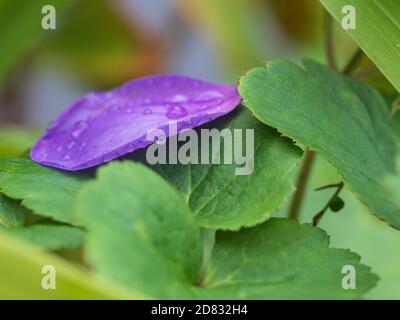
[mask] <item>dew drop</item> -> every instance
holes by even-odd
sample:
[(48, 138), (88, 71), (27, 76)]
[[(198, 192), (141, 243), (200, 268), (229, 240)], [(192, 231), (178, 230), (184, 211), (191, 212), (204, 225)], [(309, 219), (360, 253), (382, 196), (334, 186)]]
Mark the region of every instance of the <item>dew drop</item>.
[(84, 141), (80, 146), (79, 149), (79, 151), (83, 150), (85, 148), (86, 144)]
[(185, 102), (187, 101), (187, 97), (183, 95), (177, 94), (178, 95), (174, 95), (172, 99), (173, 102)]
[(171, 105), (167, 110), (166, 116), (170, 119), (178, 119), (183, 117), (187, 115), (188, 113), (188, 111), (183, 107), (179, 105)]
[(120, 105), (115, 104), (111, 106), (111, 110), (116, 112), (121, 110), (122, 109)]
[(147, 115), (152, 114), (152, 110), (149, 108), (145, 108), (142, 113), (142, 114)]
[(77, 138), (78, 137), (87, 129), (88, 125), (85, 121), (81, 121), (77, 123), (76, 123), (75, 127), (72, 133), (73, 137)]
[(67, 147), (69, 150), (73, 148), (75, 145), (76, 144), (75, 141), (70, 142), (67, 146)]
[(63, 158), (62, 160), (66, 161), (71, 159), (71, 156), (68, 154), (66, 154)]
[(198, 110), (205, 110), (212, 107), (216, 107), (222, 104), (223, 102), (223, 100), (221, 99), (215, 99), (208, 101), (202, 104), (198, 107)]
[(62, 145), (61, 147), (60, 145), (56, 150), (57, 152), (61, 152), (63, 149)]

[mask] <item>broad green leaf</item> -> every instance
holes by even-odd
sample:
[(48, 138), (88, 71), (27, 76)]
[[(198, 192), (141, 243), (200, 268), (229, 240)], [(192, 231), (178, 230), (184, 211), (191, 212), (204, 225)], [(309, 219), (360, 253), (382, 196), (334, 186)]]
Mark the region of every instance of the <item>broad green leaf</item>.
[[(72, 1), (52, 0), (18, 1), (12, 0), (1, 0), (0, 5), (0, 83), (6, 78), (12, 69), (28, 50), (36, 46), (41, 35), (45, 32), (41, 25), (42, 19), (45, 15), (41, 13), (43, 5), (52, 5), (56, 8), (57, 18), (61, 16), (62, 12)], [(49, 32), (54, 32), (54, 30), (50, 30)]]
[(40, 247), (51, 250), (55, 250), (80, 247), (84, 241), (84, 231), (78, 228), (64, 225), (38, 223), (30, 226), (14, 228), (10, 229), (9, 232), (18, 237)]
[(21, 128), (13, 127), (6, 127), (0, 129), (0, 158), (7, 157), (15, 157), (19, 156), (29, 148), (35, 141), (39, 136), (39, 132), (33, 130), (29, 130)]
[(78, 191), (87, 179), (83, 176), (79, 174), (72, 174), (41, 166), (28, 159), (22, 158), (14, 159), (0, 159), (0, 192), (13, 199), (22, 200), (22, 205), (38, 214), (49, 217), (59, 221), (73, 223), (72, 209), (73, 201)]
[[(348, 250), (329, 248), (329, 237), (323, 230), (307, 225), (301, 225), (291, 219), (283, 219), (273, 218), (263, 224), (254, 228), (244, 229), (238, 232), (217, 232), (216, 244), (208, 271), (202, 284), (201, 297), (207, 299), (215, 297), (226, 299), (238, 298), (245, 299), (352, 299), (359, 298), (376, 284), (378, 278), (375, 274), (371, 273), (369, 268), (359, 263), (361, 258)], [(342, 280), (345, 276), (342, 272), (342, 268), (349, 265), (355, 268), (356, 274), (356, 290), (344, 290), (342, 286)]]
[(172, 187), (158, 175), (142, 165), (126, 162), (124, 163), (112, 163), (99, 170), (97, 181), (88, 183), (78, 197), (77, 206), (77, 213), (82, 223), (86, 225), (89, 231), (87, 235), (87, 254), (89, 261), (98, 273), (151, 296), (161, 298), (166, 297), (175, 298), (189, 296), (190, 284), (194, 283), (199, 276), (202, 262), (202, 251), (200, 231), (191, 212), (179, 195)]
[(2, 194), (0, 194), (0, 223), (9, 228), (11, 227), (15, 227), (23, 225), (28, 211), (25, 207), (21, 206), (20, 201), (14, 200), (9, 198)]
[(389, 178), (388, 177), (387, 182), (386, 181), (390, 193), (395, 201), (400, 205), (400, 177), (398, 176), (394, 176)]
[[(19, 239), (7, 233), (0, 232), (0, 299), (92, 299), (125, 299), (144, 298), (144, 296), (125, 289), (110, 282), (100, 279), (78, 267), (77, 267), (54, 255), (44, 253), (42, 250), (31, 246)], [(49, 272), (42, 273), (42, 268), (49, 265), (54, 266), (56, 273), (56, 290), (44, 290), (42, 286), (43, 279)]]
[[(368, 214), (368, 210), (349, 190), (343, 189), (340, 194), (346, 204), (340, 213), (327, 212), (319, 224), (322, 229), (326, 230), (330, 237), (331, 247), (350, 248), (360, 255), (363, 263), (371, 267), (380, 277), (378, 284), (365, 295), (362, 299), (400, 299), (400, 272), (400, 256), (398, 252), (400, 240), (400, 232), (394, 229), (387, 228), (387, 224)], [(307, 223), (312, 221), (313, 216), (323, 208), (335, 190), (329, 189), (314, 191), (318, 187), (340, 181), (337, 169), (321, 157), (317, 156), (312, 171), (305, 196), (303, 209), (300, 218), (300, 222)], [(282, 209), (281, 215), (286, 217), (287, 213)]]
[[(137, 290), (152, 298), (253, 299), (297, 298), (301, 299), (358, 298), (376, 283), (377, 278), (367, 267), (359, 264), (359, 256), (346, 250), (328, 248), (328, 236), (320, 229), (285, 219), (272, 219), (259, 226), (235, 232), (229, 231), (217, 231), (215, 248), (212, 253), (205, 277), (200, 274), (203, 254), (199, 229), (191, 213), (176, 191), (154, 172), (141, 165), (126, 162), (112, 164), (100, 169), (98, 178), (84, 187), (77, 200), (77, 214), (88, 229), (87, 257), (98, 273), (117, 282)], [(343, 290), (342, 285), (342, 268), (345, 264), (354, 266), (357, 277), (357, 290)]]
[(396, 228), (400, 228), (400, 208), (389, 197), (381, 185), (382, 178), (394, 172), (394, 158), (398, 150), (398, 141), (394, 132), (386, 103), (376, 90), (364, 84), (339, 75), (328, 68), (308, 60), (304, 62), (306, 71), (288, 61), (278, 61), (268, 64), (267, 68), (256, 68), (241, 78), (239, 89), (247, 107), (263, 122), (277, 129), (286, 135), (318, 152), (326, 159), (337, 167), (345, 183), (372, 212)]
[(398, 156), (396, 160), (397, 168), (397, 174), (394, 174), (383, 179), (383, 184), (386, 189), (392, 197), (392, 198), (400, 207), (400, 157)]
[(340, 23), (347, 14), (342, 12), (344, 6), (353, 6), (356, 14), (356, 24), (355, 29), (349, 29), (347, 30), (363, 50), (375, 63), (396, 88), (400, 92), (400, 69), (398, 63), (400, 60), (400, 2), (396, 0), (320, 0), (325, 7), (335, 18)]
[[(251, 134), (246, 130), (254, 130), (254, 170), (249, 171), (244, 175), (237, 175), (238, 168), (249, 167), (241, 163), (223, 164), (224, 156), (226, 150), (235, 160), (234, 153), (235, 143), (227, 144), (222, 136), (217, 139), (220, 143), (219, 154), (221, 158), (221, 164), (190, 164), (184, 165), (158, 164), (155, 168), (161, 175), (175, 186), (184, 197), (199, 223), (203, 227), (218, 229), (237, 229), (243, 226), (252, 226), (266, 220), (270, 214), (282, 207), (287, 201), (294, 189), (294, 180), (297, 166), (301, 156), (301, 150), (288, 139), (280, 136), (276, 130), (264, 125), (254, 117), (246, 110), (241, 109), (226, 117), (207, 126), (203, 126), (202, 129), (209, 128), (228, 129), (234, 141), (235, 130), (239, 130), (243, 145), (243, 153), (251, 156), (250, 147), (246, 145), (247, 137)], [(205, 143), (210, 155), (212, 154), (212, 141), (200, 137), (195, 146)], [(197, 130), (199, 138), (201, 130)]]

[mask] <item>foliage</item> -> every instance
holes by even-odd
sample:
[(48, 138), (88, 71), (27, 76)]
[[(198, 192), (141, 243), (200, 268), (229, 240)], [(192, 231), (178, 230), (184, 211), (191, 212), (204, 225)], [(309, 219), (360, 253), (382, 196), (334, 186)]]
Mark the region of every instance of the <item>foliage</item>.
[[(293, 21), (297, 10), (287, 11), (288, 1), (252, 1), (245, 4), (240, 1), (214, 3), (210, 1), (176, 2), (181, 15), (209, 33), (222, 54), (230, 75), (242, 75), (238, 85), (243, 105), (233, 112), (196, 129), (213, 128), (221, 130), (254, 129), (254, 170), (249, 176), (236, 175), (237, 164), (149, 164), (144, 158), (145, 149), (98, 167), (73, 173), (42, 166), (29, 159), (29, 149), (37, 138), (37, 131), (2, 127), (0, 133), (0, 298), (11, 299), (330, 299), (400, 298), (399, 283), (400, 175), (396, 159), (399, 155), (400, 117), (398, 110), (400, 79), (398, 63), (400, 56), (400, 3), (395, 0), (339, 0), (301, 1), (307, 5), (298, 9), (313, 18), (309, 21)], [(96, 7), (93, 0), (80, 7), (71, 7), (73, 15), (59, 15), (63, 22), (54, 37), (45, 38), (38, 22), (42, 0), (22, 5), (15, 1), (1, 0), (0, 7), (2, 30), (0, 37), (0, 84), (7, 89), (7, 80), (43, 40), (41, 63), (49, 58), (71, 69), (92, 84), (106, 88), (134, 76), (159, 70), (164, 58), (162, 40), (155, 46), (149, 33), (144, 37), (136, 30), (103, 0)], [(330, 67), (305, 58), (302, 66), (285, 60), (269, 61), (266, 66), (248, 70), (265, 58), (263, 40), (259, 18), (268, 15), (260, 9), (271, 9), (291, 44), (300, 43), (300, 49), (322, 50), (318, 39), (322, 33), (320, 2), (339, 24), (343, 17), (343, 5), (353, 5), (357, 13), (357, 27), (347, 31), (368, 57), (361, 62), (351, 61), (345, 76), (336, 69), (329, 46)], [(41, 286), (44, 266), (54, 266), (57, 271), (57, 290), (43, 290)], [(291, 197), (300, 192), (305, 201), (298, 222), (287, 218)], [(357, 287), (346, 291), (343, 284), (345, 266), (355, 267)], [(317, 155), (314, 167), (307, 173), (300, 164), (304, 153), (310, 154), (310, 149)], [(44, 4), (55, 4), (58, 13), (64, 13), (68, 7), (65, 1), (48, 1)], [(221, 137), (219, 155), (225, 151), (225, 141)], [(309, 174), (310, 184), (300, 185)], [(318, 217), (319, 227), (311, 225)], [(275, 48), (275, 43), (264, 46)]]

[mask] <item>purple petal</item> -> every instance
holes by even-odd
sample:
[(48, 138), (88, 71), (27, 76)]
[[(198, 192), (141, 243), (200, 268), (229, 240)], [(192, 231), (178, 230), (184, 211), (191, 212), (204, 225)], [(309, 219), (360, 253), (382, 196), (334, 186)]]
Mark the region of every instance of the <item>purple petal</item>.
[(183, 76), (171, 75), (161, 75), (148, 77), (132, 81), (108, 92), (94, 92), (86, 95), (76, 102), (56, 120), (32, 149), (31, 154), (32, 160), (44, 165), (72, 171), (92, 167), (122, 156), (139, 148), (143, 148), (152, 143), (146, 140), (147, 133), (155, 129), (165, 129), (172, 123), (176, 124), (177, 132), (196, 127), (213, 120), (231, 111), (239, 104), (241, 99), (235, 85), (216, 84)]

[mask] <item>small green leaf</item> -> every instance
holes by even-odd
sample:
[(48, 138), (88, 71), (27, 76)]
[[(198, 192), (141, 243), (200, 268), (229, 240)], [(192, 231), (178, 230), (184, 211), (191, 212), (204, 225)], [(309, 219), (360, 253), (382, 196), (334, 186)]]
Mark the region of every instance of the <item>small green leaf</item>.
[(363, 50), (400, 92), (400, 69), (397, 62), (400, 61), (400, 2), (396, 0), (320, 0), (325, 7), (335, 18), (339, 23), (349, 15), (349, 10), (342, 11), (352, 5), (355, 11), (354, 17), (356, 25), (354, 29), (351, 28), (347, 30)]
[(345, 204), (345, 203), (342, 198), (339, 197), (339, 196), (335, 196), (329, 203), (329, 208), (334, 212), (338, 212), (344, 208)]
[(190, 296), (190, 285), (194, 283), (199, 276), (202, 262), (202, 251), (200, 231), (190, 210), (176, 191), (164, 180), (158, 175), (142, 165), (129, 162), (121, 163), (114, 162), (99, 170), (97, 181), (88, 183), (79, 194), (77, 204), (77, 216), (88, 229), (86, 250), (88, 259), (98, 273), (129, 287), (137, 289), (147, 295), (160, 298), (166, 297), (175, 298)]
[[(246, 144), (248, 130), (254, 133), (254, 170), (250, 170), (246, 175), (237, 175), (238, 168), (251, 167), (249, 164), (245, 165), (236, 163), (228, 164), (223, 163), (224, 154), (228, 151), (233, 158), (235, 144), (226, 144), (223, 137), (218, 138), (220, 145), (221, 164), (161, 164), (152, 167), (179, 190), (193, 212), (199, 224), (203, 227), (217, 229), (237, 229), (244, 226), (252, 226), (264, 221), (274, 212), (281, 208), (287, 201), (294, 189), (294, 184), (296, 169), (302, 154), (301, 150), (288, 139), (281, 136), (276, 130), (264, 125), (243, 108), (225, 117), (206, 126), (202, 126), (202, 129), (210, 129), (214, 128), (228, 130), (233, 137), (236, 130), (242, 136), (243, 154), (252, 155)], [(213, 153), (211, 139), (207, 143), (209, 154)], [(201, 137), (199, 129), (197, 136)], [(204, 142), (199, 140), (199, 144)]]
[(43, 224), (39, 223), (27, 227), (11, 228), (9, 232), (30, 243), (46, 249), (53, 250), (76, 248), (83, 244), (84, 240), (84, 231), (78, 228), (69, 226), (53, 224)]
[(20, 201), (14, 200), (7, 197), (1, 194), (0, 195), (0, 224), (2, 224), (9, 228), (12, 227), (17, 227), (23, 225), (28, 211), (27, 209), (20, 205)]
[[(60, 299), (64, 300), (79, 299), (142, 299), (145, 297), (131, 290), (127, 290), (113, 283), (99, 279), (92, 274), (84, 271), (80, 268), (54, 255), (48, 254), (5, 232), (0, 232), (0, 299)], [(47, 273), (42, 273), (42, 268), (46, 266), (53, 266), (56, 273), (56, 290), (44, 290), (42, 286), (42, 282)]]
[(398, 150), (398, 142), (386, 103), (376, 90), (367, 85), (340, 75), (323, 66), (306, 59), (304, 63), (306, 71), (288, 61), (278, 61), (268, 64), (267, 68), (254, 69), (241, 78), (239, 89), (247, 107), (263, 122), (275, 128), (300, 143), (308, 146), (337, 167), (345, 183), (372, 212), (395, 228), (400, 229), (400, 207), (391, 200), (381, 185), (382, 178), (394, 172), (394, 158)]
[[(265, 299), (296, 298), (301, 299), (358, 298), (376, 283), (377, 278), (367, 267), (359, 264), (359, 256), (346, 250), (328, 248), (328, 236), (320, 229), (285, 219), (272, 219), (259, 226), (235, 232), (221, 231), (217, 232), (215, 248), (211, 255), (205, 276), (200, 275), (203, 259), (200, 231), (192, 214), (176, 191), (154, 172), (141, 165), (126, 162), (112, 164), (100, 169), (98, 179), (87, 184), (78, 196), (77, 211), (79, 217), (88, 229), (87, 258), (99, 274), (153, 298), (174, 299), (180, 298), (185, 299), (197, 298), (204, 299)], [(342, 267), (352, 265), (356, 270), (357, 290), (344, 290), (342, 286)]]
[(0, 159), (0, 191), (4, 194), (13, 199), (22, 200), (22, 205), (38, 214), (49, 217), (62, 222), (68, 222), (73, 223), (72, 208), (73, 201), (78, 191), (87, 179), (83, 175), (68, 173), (41, 166), (28, 159), (19, 158), (15, 159)]
[[(210, 266), (200, 291), (201, 298), (208, 299), (217, 297), (221, 299), (352, 299), (359, 298), (376, 284), (378, 278), (375, 274), (371, 273), (369, 268), (359, 263), (361, 258), (348, 250), (329, 248), (329, 236), (322, 230), (307, 224), (301, 225), (290, 219), (281, 219), (273, 218), (263, 224), (253, 228), (243, 229), (239, 232), (217, 232), (216, 243)], [(342, 281), (345, 276), (342, 272), (342, 268), (349, 265), (355, 268), (356, 280), (356, 290), (343, 290)]]

